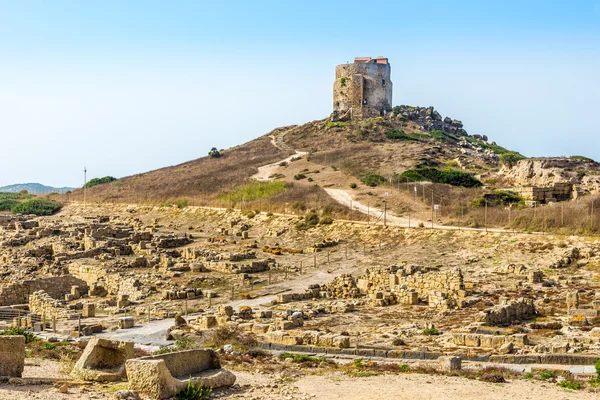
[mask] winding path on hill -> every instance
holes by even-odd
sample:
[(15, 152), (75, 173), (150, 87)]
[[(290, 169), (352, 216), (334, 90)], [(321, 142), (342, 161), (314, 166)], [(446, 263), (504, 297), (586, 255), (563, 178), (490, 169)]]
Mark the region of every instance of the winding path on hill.
[[(514, 231), (500, 228), (470, 228), (466, 227), (442, 225), (422, 220), (399, 217), (386, 213), (385, 219), (386, 224), (398, 227), (418, 227), (421, 223), (424, 228), (447, 230), (457, 230), (474, 231), (498, 233), (514, 233)], [(374, 217), (376, 224), (383, 224), (383, 217), (384, 211), (374, 207), (370, 207), (359, 202), (346, 190), (333, 188), (324, 188), (325, 192), (334, 200), (343, 205), (367, 215), (371, 218)], [(273, 180), (272, 176), (281, 163), (286, 162), (290, 162), (293, 158), (306, 156), (307, 152), (296, 151), (295, 155), (290, 156), (280, 161), (274, 163), (259, 167), (258, 173), (251, 177), (261, 181), (266, 181)], [(287, 151), (295, 151), (284, 140), (284, 136), (297, 128), (293, 127), (276, 135), (271, 135), (272, 144), (279, 149)], [(546, 234), (543, 232), (533, 232), (536, 234)]]

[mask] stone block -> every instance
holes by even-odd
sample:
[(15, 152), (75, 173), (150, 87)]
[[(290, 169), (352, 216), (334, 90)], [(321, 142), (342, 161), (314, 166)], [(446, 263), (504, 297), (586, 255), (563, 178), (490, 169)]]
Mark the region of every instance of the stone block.
[(82, 311), (83, 317), (95, 317), (95, 311), (96, 309), (95, 304), (91, 303), (87, 303), (83, 305), (83, 309)]
[(125, 365), (129, 382), (129, 389), (155, 400), (171, 398), (184, 389), (190, 384), (194, 386), (204, 385), (214, 389), (234, 385), (236, 378), (234, 374), (222, 368), (217, 354), (211, 349), (196, 349), (128, 360)]
[(134, 327), (135, 321), (134, 322), (134, 317), (130, 316), (126, 317), (119, 318), (118, 323), (118, 327), (121, 329), (128, 329)]
[(195, 325), (199, 326), (200, 329), (209, 329), (213, 328), (217, 326), (217, 318), (214, 316), (202, 316), (196, 320)]
[(450, 356), (443, 356), (438, 358), (438, 363), (441, 371), (447, 372), (460, 370), (461, 368), (461, 361), (460, 357)]
[(130, 359), (134, 358), (134, 346), (133, 342), (111, 340), (102, 338), (94, 337), (88, 343), (82, 355), (71, 372), (71, 376), (80, 379), (93, 381), (106, 382), (119, 381), (126, 377), (125, 362)]
[(21, 377), (24, 369), (25, 349), (25, 337), (21, 335), (16, 336), (0, 336), (0, 376), (7, 377)]
[(471, 334), (467, 334), (466, 336), (465, 334), (465, 346), (474, 347), (480, 347), (480, 335)]

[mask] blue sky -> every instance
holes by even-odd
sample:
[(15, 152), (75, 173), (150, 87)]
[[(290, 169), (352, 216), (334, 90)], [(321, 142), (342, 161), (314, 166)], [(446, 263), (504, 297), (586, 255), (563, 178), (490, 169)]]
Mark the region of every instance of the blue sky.
[(81, 185), (83, 165), (87, 165), (90, 177), (109, 175), (121, 177), (203, 157), (212, 146), (225, 148), (248, 141), (277, 127), (323, 118), (331, 112), (334, 67), (358, 55), (387, 56), (391, 61), (395, 104), (432, 105), (443, 114), (463, 121), (468, 132), (485, 134), (498, 143), (532, 156), (584, 154), (600, 160), (597, 117), (600, 104), (600, 1), (547, 2), (537, 1), (480, 2), (476, 1), (381, 2), (347, 1), (244, 1), (214, 2), (192, 1), (55, 1), (0, 0), (0, 185), (33, 181), (53, 185)]

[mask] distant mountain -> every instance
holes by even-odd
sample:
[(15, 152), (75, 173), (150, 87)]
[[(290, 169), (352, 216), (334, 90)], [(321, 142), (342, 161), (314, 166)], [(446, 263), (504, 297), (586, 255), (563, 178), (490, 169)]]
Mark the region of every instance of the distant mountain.
[(47, 194), (55, 192), (58, 193), (64, 193), (68, 191), (74, 190), (74, 188), (68, 187), (62, 187), (60, 188), (48, 186), (38, 183), (26, 183), (22, 184), (16, 184), (0, 187), (0, 193), (17, 193), (25, 189), (28, 193), (37, 195), (40, 194)]

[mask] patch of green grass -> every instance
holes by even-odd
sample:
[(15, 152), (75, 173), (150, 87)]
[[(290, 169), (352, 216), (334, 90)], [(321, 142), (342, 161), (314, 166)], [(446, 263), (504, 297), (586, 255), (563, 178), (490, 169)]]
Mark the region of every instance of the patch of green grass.
[(436, 336), (441, 334), (439, 330), (435, 328), (427, 328), (423, 330), (423, 335), (430, 336)]
[(351, 376), (356, 377), (369, 377), (381, 375), (381, 373), (376, 371), (354, 371), (350, 373)]
[(328, 128), (341, 128), (345, 127), (349, 125), (349, 122), (342, 122), (340, 121), (336, 122), (328, 121), (330, 122), (326, 122), (325, 125)]
[(282, 360), (283, 359), (292, 359), (293, 363), (314, 362), (318, 363), (322, 362), (326, 362), (326, 359), (322, 357), (314, 357), (303, 354), (289, 353), (286, 352), (281, 355)]
[(581, 383), (565, 379), (557, 384), (563, 388), (574, 390), (580, 390), (582, 387)]
[(269, 182), (263, 182), (253, 181), (243, 186), (221, 195), (218, 199), (235, 203), (242, 201), (252, 201), (260, 199), (269, 198), (273, 196), (287, 191), (287, 183), (279, 181)]
[(177, 199), (175, 202), (175, 206), (180, 209), (187, 207), (188, 207), (189, 203), (189, 201), (187, 198), (183, 198), (181, 199)]
[(553, 371), (545, 370), (541, 372), (540, 373), (540, 379), (545, 380), (554, 379), (556, 376), (554, 372)]
[(390, 140), (395, 141), (416, 141), (423, 140), (429, 138), (429, 136), (424, 134), (416, 133), (408, 133), (401, 130), (394, 129), (385, 132), (385, 136)]

